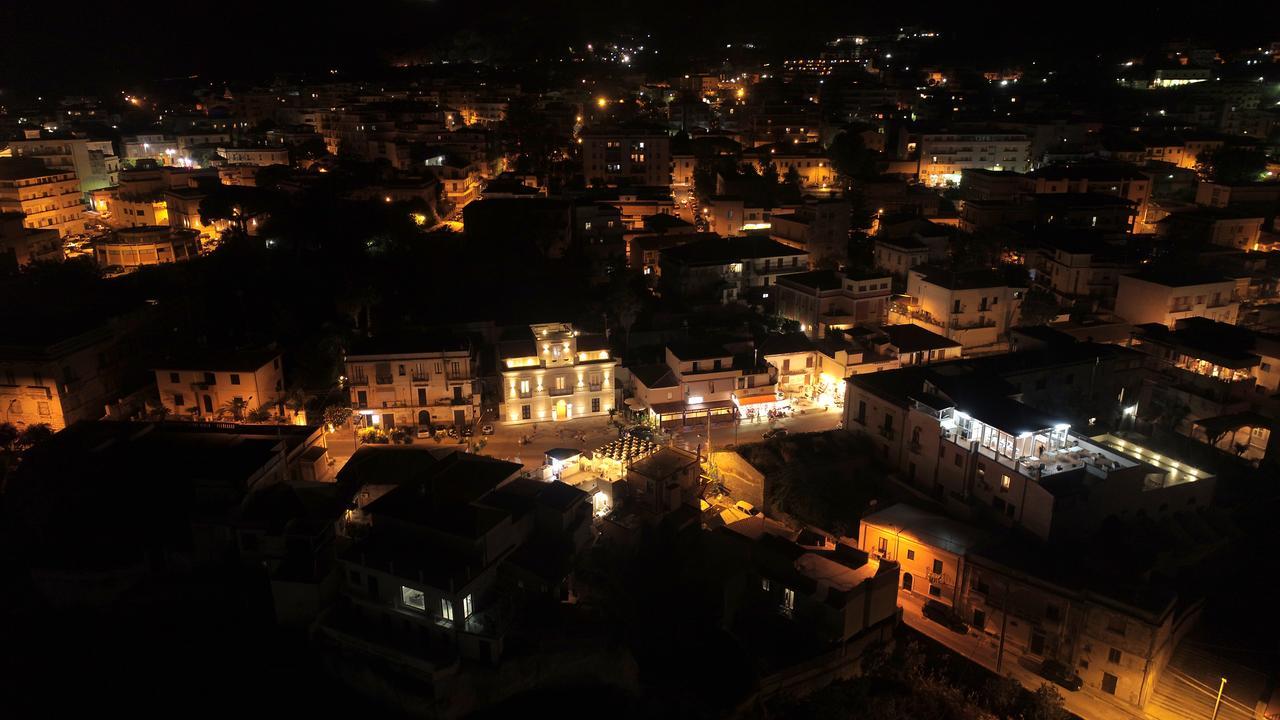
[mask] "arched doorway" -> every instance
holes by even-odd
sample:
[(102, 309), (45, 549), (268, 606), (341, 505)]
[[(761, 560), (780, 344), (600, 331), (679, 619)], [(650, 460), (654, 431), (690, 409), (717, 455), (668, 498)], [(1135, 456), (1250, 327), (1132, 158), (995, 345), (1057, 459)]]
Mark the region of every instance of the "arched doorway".
[(557, 402), (554, 407), (554, 420), (563, 420), (567, 418), (567, 403), (562, 399)]
[(421, 410), (418, 414), (418, 425), (424, 427), (429, 427), (431, 424), (430, 412), (426, 410)]
[(904, 573), (902, 577), (902, 587), (904, 590), (911, 591), (913, 586), (913, 579), (912, 575), (908, 573)]

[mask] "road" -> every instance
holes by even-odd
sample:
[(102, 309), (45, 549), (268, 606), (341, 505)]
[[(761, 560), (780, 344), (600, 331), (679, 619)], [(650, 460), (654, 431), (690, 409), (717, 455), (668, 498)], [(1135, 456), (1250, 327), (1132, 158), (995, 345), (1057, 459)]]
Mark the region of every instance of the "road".
[[(841, 418), (841, 412), (833, 406), (829, 408), (811, 407), (804, 408), (804, 414), (794, 413), (775, 421), (759, 420), (754, 422), (743, 420), (735, 425), (712, 425), (711, 437), (713, 450), (723, 450), (729, 447), (759, 441), (763, 433), (772, 428), (783, 428), (792, 433), (817, 432), (835, 429)], [(674, 434), (675, 445), (693, 451), (705, 443), (706, 429), (706, 425), (692, 426)]]
[[(964, 636), (924, 617), (921, 611), (927, 596), (903, 590), (899, 590), (899, 599), (903, 612), (903, 621), (910, 627), (936, 641), (960, 655), (994, 672), (999, 639), (971, 629)], [(1146, 717), (1137, 710), (1129, 710), (1113, 701), (1100, 697), (1098, 691), (1086, 687), (1074, 692), (1059, 688), (1067, 710), (1085, 720), (1134, 720)], [(1036, 673), (1034, 668), (1018, 662), (1017, 656), (1006, 651), (1000, 674), (1016, 678), (1028, 691), (1034, 691), (1047, 681)]]
[[(495, 433), (490, 436), (477, 436), (477, 441), (484, 441), (479, 454), (521, 463), (531, 470), (542, 465), (546, 451), (558, 447), (592, 450), (617, 437), (619, 433), (607, 417), (598, 417), (517, 425), (495, 424)], [(773, 427), (784, 428), (793, 433), (823, 431), (835, 428), (842, 416), (837, 408), (820, 408), (806, 407), (803, 415), (796, 413), (775, 421), (742, 422), (736, 425), (712, 426), (713, 449), (724, 449), (728, 446), (758, 441), (763, 433)], [(339, 471), (356, 448), (350, 427), (339, 429), (327, 437), (330, 456), (335, 459), (334, 471)], [(705, 444), (706, 426), (702, 425), (671, 434), (675, 447), (695, 451)], [(431, 447), (454, 447), (464, 450), (466, 446), (450, 439), (438, 444), (433, 439), (414, 439), (415, 444), (425, 444)]]

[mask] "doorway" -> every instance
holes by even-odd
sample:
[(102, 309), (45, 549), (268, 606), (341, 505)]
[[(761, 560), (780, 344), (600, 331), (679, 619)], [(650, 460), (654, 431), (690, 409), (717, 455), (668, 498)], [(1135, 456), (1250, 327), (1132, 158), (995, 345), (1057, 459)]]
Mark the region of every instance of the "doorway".
[(913, 576), (909, 573), (904, 573), (902, 580), (902, 588), (907, 591), (911, 591), (913, 587)]
[(978, 609), (973, 610), (972, 622), (972, 626), (980, 632), (985, 631), (985, 611)]
[(1045, 635), (1042, 633), (1034, 630), (1031, 635), (1029, 649), (1030, 653), (1036, 655), (1044, 655), (1045, 639)]

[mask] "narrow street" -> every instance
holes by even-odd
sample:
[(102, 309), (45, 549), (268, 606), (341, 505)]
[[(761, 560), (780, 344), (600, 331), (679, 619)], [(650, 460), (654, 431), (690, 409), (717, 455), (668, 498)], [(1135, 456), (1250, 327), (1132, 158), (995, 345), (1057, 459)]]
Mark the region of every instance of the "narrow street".
[[(923, 616), (922, 609), (927, 596), (900, 590), (899, 598), (903, 613), (903, 621), (910, 627), (975, 663), (995, 672), (999, 638), (970, 629), (967, 634), (962, 635)], [(1125, 709), (1118, 704), (1102, 697), (1088, 687), (1073, 692), (1055, 685), (1064, 699), (1066, 709), (1076, 715), (1087, 720), (1133, 720), (1145, 717), (1142, 713)], [(1006, 651), (1000, 674), (1013, 677), (1031, 692), (1048, 681), (1038, 675), (1035, 668), (1019, 662), (1016, 655)]]

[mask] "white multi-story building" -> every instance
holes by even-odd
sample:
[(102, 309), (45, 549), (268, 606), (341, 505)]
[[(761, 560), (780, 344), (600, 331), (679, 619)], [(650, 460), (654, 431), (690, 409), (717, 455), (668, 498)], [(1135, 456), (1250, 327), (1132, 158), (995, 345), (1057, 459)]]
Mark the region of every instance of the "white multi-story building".
[(1024, 173), (1030, 169), (1031, 139), (1020, 133), (982, 132), (957, 132), (953, 133), (928, 133), (920, 135), (918, 142), (919, 161), (918, 180), (928, 186), (958, 185), (963, 169), (1010, 170)]
[(615, 404), (615, 371), (617, 363), (611, 356), (605, 336), (582, 334), (569, 323), (540, 323), (529, 326), (531, 336), (502, 343), (499, 348), (499, 369), (502, 379), (499, 417), (502, 422), (515, 424), (570, 420), (574, 418), (607, 415)]
[(115, 154), (112, 142), (108, 140), (91, 140), (79, 138), (32, 138), (12, 141), (9, 145), (9, 151), (13, 157), (33, 157), (41, 160), (48, 169), (75, 174), (80, 183), (80, 190), (84, 193), (118, 184), (119, 159)]
[(911, 269), (908, 274), (907, 294), (903, 300), (890, 306), (887, 318), (891, 324), (913, 323), (962, 343), (967, 350), (996, 344), (1020, 318), (1020, 308), (1028, 283), (1017, 267), (1003, 269), (956, 272), (936, 265), (922, 265)]
[(285, 395), (280, 354), (272, 349), (254, 352), (238, 352), (212, 355), (195, 361), (170, 363), (154, 369), (161, 403), (175, 417), (242, 420), (259, 408), (276, 406)]
[(0, 158), (0, 212), (14, 212), (24, 214), (24, 227), (35, 229), (56, 229), (62, 237), (83, 232), (85, 228), (84, 209), (79, 181), (73, 170), (50, 169), (37, 158)]
[(1239, 294), (1236, 280), (1216, 273), (1195, 268), (1178, 269), (1151, 269), (1138, 273), (1120, 276), (1115, 308), (1115, 313), (1131, 324), (1158, 323), (1173, 328), (1177, 320), (1190, 317), (1202, 317), (1229, 324), (1236, 324), (1239, 312)]
[(413, 426), (424, 428), (453, 425), (464, 426), (474, 423), (479, 418), (481, 397), (477, 355), (471, 342), (463, 337), (429, 340), (384, 342), (371, 340), (358, 345), (346, 356), (345, 365), (352, 406), (357, 413), (366, 417), (368, 423), (387, 428)]

